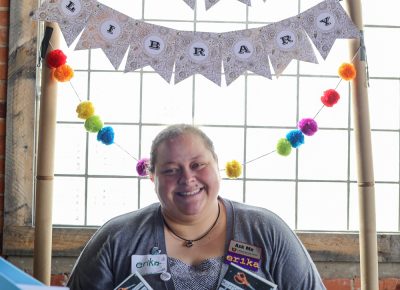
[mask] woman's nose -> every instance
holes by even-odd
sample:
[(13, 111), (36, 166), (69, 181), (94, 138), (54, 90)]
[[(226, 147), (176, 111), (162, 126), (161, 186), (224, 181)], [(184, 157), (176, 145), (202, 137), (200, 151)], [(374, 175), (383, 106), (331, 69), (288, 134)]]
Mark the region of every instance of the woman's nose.
[(194, 181), (195, 181), (195, 177), (194, 172), (190, 170), (184, 169), (181, 174), (179, 182), (182, 184), (189, 184)]

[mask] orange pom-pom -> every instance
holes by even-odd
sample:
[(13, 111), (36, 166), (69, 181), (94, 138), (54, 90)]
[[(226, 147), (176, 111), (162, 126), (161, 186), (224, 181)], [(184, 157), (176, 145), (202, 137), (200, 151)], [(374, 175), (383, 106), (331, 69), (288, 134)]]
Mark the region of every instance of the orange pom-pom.
[(65, 64), (64, 64), (53, 70), (53, 76), (57, 81), (62, 82), (66, 82), (70, 80), (74, 75), (74, 71), (73, 70), (69, 65)]
[(353, 80), (356, 76), (356, 70), (353, 64), (351, 63), (344, 63), (339, 67), (338, 72), (339, 76), (344, 80), (349, 81), (349, 80)]

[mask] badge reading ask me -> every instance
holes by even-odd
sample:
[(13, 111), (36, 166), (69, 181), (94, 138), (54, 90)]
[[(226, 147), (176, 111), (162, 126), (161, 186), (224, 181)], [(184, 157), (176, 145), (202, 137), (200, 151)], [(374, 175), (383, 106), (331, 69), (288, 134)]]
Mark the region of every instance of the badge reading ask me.
[(165, 254), (161, 254), (159, 255), (132, 255), (131, 258), (131, 273), (138, 272), (142, 275), (154, 274), (166, 272), (167, 270), (167, 255)]

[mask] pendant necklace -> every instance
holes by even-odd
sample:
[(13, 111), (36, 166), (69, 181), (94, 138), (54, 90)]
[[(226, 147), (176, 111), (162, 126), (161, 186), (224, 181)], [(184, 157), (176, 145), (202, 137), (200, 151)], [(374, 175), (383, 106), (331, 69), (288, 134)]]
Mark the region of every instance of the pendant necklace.
[(167, 229), (175, 236), (184, 241), (184, 245), (189, 248), (193, 246), (193, 243), (198, 241), (202, 239), (208, 235), (215, 226), (216, 225), (220, 215), (220, 205), (218, 201), (218, 213), (216, 218), (214, 222), (211, 226), (203, 235), (196, 239), (186, 239), (180, 236), (174, 232), (165, 220), (163, 216), (163, 221)]

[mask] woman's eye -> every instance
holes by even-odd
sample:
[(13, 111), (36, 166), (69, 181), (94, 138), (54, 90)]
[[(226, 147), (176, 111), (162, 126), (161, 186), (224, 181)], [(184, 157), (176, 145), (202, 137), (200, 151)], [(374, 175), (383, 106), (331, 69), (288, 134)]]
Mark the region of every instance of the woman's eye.
[(194, 170), (203, 168), (206, 164), (204, 163), (199, 163), (195, 162), (197, 163), (193, 163), (191, 167), (193, 170), (194, 168)]
[(165, 175), (172, 175), (176, 174), (179, 170), (180, 169), (174, 168), (169, 168), (164, 170), (161, 172)]

